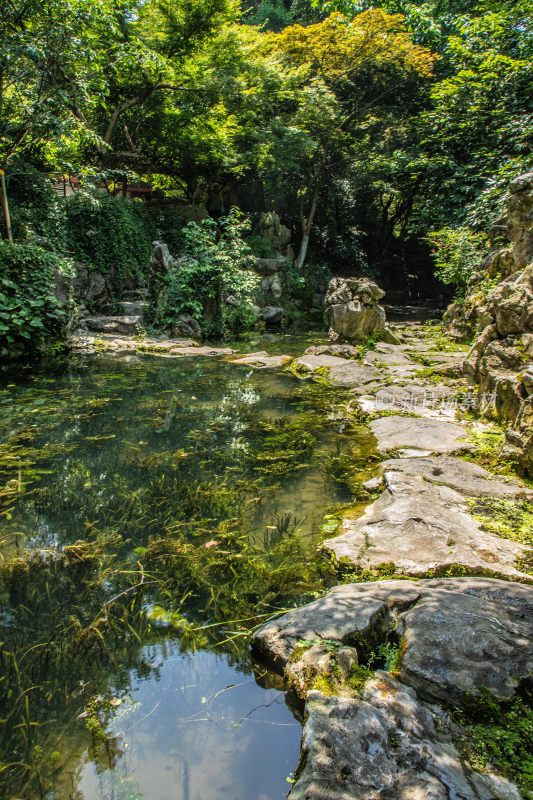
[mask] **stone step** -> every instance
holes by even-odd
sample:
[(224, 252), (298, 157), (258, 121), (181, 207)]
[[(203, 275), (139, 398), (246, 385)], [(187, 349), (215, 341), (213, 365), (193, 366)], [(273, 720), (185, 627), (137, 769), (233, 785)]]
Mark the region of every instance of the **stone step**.
[(143, 323), (142, 316), (138, 315), (108, 316), (103, 315), (101, 316), (87, 317), (83, 322), (87, 330), (94, 333), (111, 334), (119, 334), (131, 336), (140, 332), (143, 327)]

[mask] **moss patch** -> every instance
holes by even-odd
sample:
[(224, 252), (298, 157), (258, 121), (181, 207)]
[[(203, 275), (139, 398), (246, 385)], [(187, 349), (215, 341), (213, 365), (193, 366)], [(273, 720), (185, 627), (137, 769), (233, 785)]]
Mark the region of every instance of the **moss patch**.
[(488, 690), (483, 689), (480, 696), (466, 697), (461, 707), (454, 710), (453, 714), (455, 721), (462, 727), (456, 743), (462, 755), (475, 769), (482, 770), (488, 768), (502, 774), (517, 784), (524, 798), (533, 798), (533, 699), (530, 693), (503, 702), (493, 697)]

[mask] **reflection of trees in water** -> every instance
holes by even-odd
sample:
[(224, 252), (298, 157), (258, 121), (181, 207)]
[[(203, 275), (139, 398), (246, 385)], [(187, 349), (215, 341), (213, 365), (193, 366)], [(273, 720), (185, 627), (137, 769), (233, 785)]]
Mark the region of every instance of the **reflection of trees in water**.
[[(10, 524), (32, 534), (32, 544), (48, 551), (30, 554), (20, 545), (17, 558), (2, 563), (1, 667), (0, 701), (7, 720), (0, 728), (2, 759), (9, 766), (2, 777), (13, 794), (40, 797), (53, 785), (65, 786), (65, 775), (72, 773), (73, 751), (94, 748), (89, 756), (106, 772), (120, 756), (120, 742), (106, 736), (110, 695), (129, 691), (131, 674), (153, 675), (153, 665), (146, 662), (146, 643), (179, 635), (181, 651), (215, 648), (227, 654), (227, 662), (246, 673), (252, 671), (247, 645), (248, 630), (277, 609), (300, 601), (328, 581), (327, 568), (308, 563), (309, 547), (299, 533), (300, 518), (264, 501), (294, 474), (302, 475), (313, 455), (314, 439), (305, 432), (306, 417), (294, 418), (292, 405), (279, 392), (280, 376), (275, 377), (276, 396), (269, 392), (270, 376), (241, 373), (233, 366), (203, 362), (169, 367), (134, 365), (112, 375), (95, 370), (59, 377), (55, 383), (22, 385), (0, 427), (5, 446), (0, 452), (0, 478), (19, 481), (20, 491), (9, 493)], [(157, 622), (149, 613), (156, 603), (165, 611)], [(256, 542), (249, 534), (252, 518), (260, 536)], [(185, 767), (182, 778), (186, 788), (189, 781)]]

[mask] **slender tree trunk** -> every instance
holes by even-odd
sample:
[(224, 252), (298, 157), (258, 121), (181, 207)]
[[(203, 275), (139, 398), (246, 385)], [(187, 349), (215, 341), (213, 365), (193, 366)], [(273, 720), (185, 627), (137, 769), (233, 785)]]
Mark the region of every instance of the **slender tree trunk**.
[(302, 234), (300, 247), (296, 258), (294, 264), (297, 269), (301, 269), (304, 265), (307, 254), (310, 238), (311, 231), (318, 206), (319, 194), (319, 182), (317, 181), (314, 188), (310, 208), (306, 217), (303, 208), (303, 199), (301, 204), (300, 211), (301, 230)]
[(9, 206), (5, 178), (5, 174), (3, 170), (0, 170), (0, 190), (1, 202), (5, 226), (7, 240), (11, 243), (13, 243), (13, 239)]

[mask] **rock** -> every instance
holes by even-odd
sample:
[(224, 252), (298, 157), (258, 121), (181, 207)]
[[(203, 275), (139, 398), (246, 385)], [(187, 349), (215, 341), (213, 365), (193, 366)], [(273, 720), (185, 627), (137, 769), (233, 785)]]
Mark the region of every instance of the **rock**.
[(304, 355), (330, 355), (348, 359), (358, 358), (359, 354), (358, 348), (348, 344), (327, 344), (325, 345), (320, 345), (312, 346), (306, 349)]
[(135, 301), (122, 301), (117, 304), (120, 308), (123, 315), (132, 316), (137, 316), (144, 317), (144, 314), (149, 304), (149, 303), (143, 300), (139, 300)]
[(426, 417), (453, 416), (457, 407), (456, 394), (458, 390), (443, 384), (431, 384), (409, 383), (405, 385), (395, 384), (381, 388), (373, 395), (366, 395), (359, 398), (358, 402), (362, 410), (369, 413), (375, 413), (381, 411), (400, 411), (412, 413)]
[(533, 491), (522, 485), (515, 480), (504, 481), (495, 477), (482, 467), (474, 463), (457, 458), (442, 455), (430, 457), (390, 459), (384, 462), (381, 466), (384, 471), (391, 471), (422, 478), (430, 483), (446, 486), (458, 492), (466, 497), (492, 497), (502, 499), (511, 499), (533, 501)]
[(357, 518), (345, 518), (341, 527), (342, 534), (323, 543), (322, 547), (340, 563), (354, 564), (359, 571), (367, 571), (379, 575), (386, 569), (388, 573), (416, 577), (434, 574), (441, 575), (452, 569), (467, 574), (490, 575), (525, 581), (533, 579), (515, 566), (518, 560), (527, 556), (528, 547), (488, 532), (470, 515), (465, 497), (447, 486), (430, 482), (414, 471), (416, 467), (412, 464), (413, 474), (387, 466), (384, 473), (385, 491)]
[(104, 351), (114, 355), (133, 352), (145, 355), (164, 357), (229, 356), (235, 352), (232, 348), (220, 347), (199, 346), (197, 342), (191, 339), (170, 339), (166, 337), (146, 337), (141, 340), (117, 335), (105, 334), (87, 334), (79, 331), (72, 339), (71, 344), (73, 350), (85, 353), (91, 353)]
[(282, 271), (286, 263), (286, 259), (281, 256), (274, 258), (256, 258), (253, 265), (254, 271), (263, 276), (271, 276)]
[(369, 278), (333, 278), (328, 285), (325, 301), (325, 320), (329, 328), (330, 338), (334, 341), (344, 340), (353, 341), (360, 341), (371, 335), (379, 336), (385, 332), (385, 311), (379, 304), (379, 300), (384, 296), (384, 292)]
[(460, 426), (451, 422), (434, 419), (394, 416), (388, 416), (375, 420), (369, 424), (378, 442), (378, 448), (382, 453), (400, 448), (408, 448), (422, 450), (437, 453), (450, 453), (468, 450), (473, 448), (465, 440), (466, 431)]
[(271, 368), (279, 368), (285, 366), (293, 360), (291, 356), (287, 355), (270, 355), (265, 351), (258, 351), (260, 352), (251, 353), (241, 357), (231, 359), (231, 363), (238, 365), (249, 366), (260, 369)]
[(74, 299), (85, 302), (90, 301), (100, 305), (106, 301), (107, 297), (107, 290), (106, 281), (102, 273), (96, 270), (89, 270), (85, 265), (77, 264), (72, 286)]
[(260, 309), (259, 316), (264, 321), (267, 326), (272, 325), (279, 325), (282, 323), (284, 316), (284, 312), (283, 308), (279, 307), (271, 306), (265, 306)]
[[(533, 458), (527, 449), (533, 438), (533, 429), (523, 426), (528, 415), (521, 410), (530, 393), (521, 376), (527, 357), (533, 354), (533, 172), (518, 177), (510, 183), (503, 216), (494, 227), (491, 233), (493, 239), (505, 237), (510, 246), (494, 248), (485, 256), (470, 282), (469, 293), (460, 307), (449, 308), (444, 321), (453, 328), (464, 324), (477, 336), (464, 364), (464, 371), (470, 381), (478, 387), (477, 410), (489, 416), (495, 416), (508, 426), (505, 454), (511, 456), (533, 475)], [(480, 291), (487, 279), (501, 278), (495, 287), (487, 294)]]
[(313, 372), (319, 370), (327, 370), (327, 379), (332, 385), (340, 387), (360, 387), (369, 384), (377, 378), (379, 374), (375, 369), (363, 365), (356, 361), (347, 359), (325, 353), (323, 354), (307, 354), (297, 359), (295, 363), (306, 370)]
[(521, 684), (529, 679), (533, 665), (533, 586), (488, 578), (463, 578), (410, 581), (395, 580), (337, 586), (326, 595), (263, 625), (252, 636), (252, 648), (255, 655), (281, 672), (302, 640), (328, 639), (357, 648), (360, 662), (364, 662), (365, 654), (392, 635), (401, 636), (402, 654), (398, 669), (399, 681), (415, 689), (419, 697), (427, 701), (453, 705), (462, 700), (465, 694), (478, 695), (482, 686), (501, 699), (514, 696)]
[(428, 800), (521, 800), (517, 788), (504, 778), (488, 773), (480, 774), (464, 763), (451, 738), (453, 726), (447, 714), (417, 699), (415, 692), (384, 672), (378, 672), (366, 684), (360, 698), (330, 697), (316, 691), (309, 693), (303, 734), (301, 766), (296, 783), (288, 796), (292, 800)]
[(529, 364), (523, 371), (521, 377), (521, 382), (525, 390), (527, 395), (533, 395), (533, 364)]
[(285, 677), (289, 686), (301, 699), (305, 699), (309, 690), (317, 680), (325, 681), (328, 687), (337, 691), (342, 691), (343, 684), (347, 682), (353, 669), (358, 663), (358, 656), (355, 648), (345, 646), (333, 649), (321, 641), (317, 642), (294, 651), (285, 668)]
[(128, 336), (132, 336), (138, 334), (142, 329), (143, 324), (141, 316), (98, 316), (94, 317), (88, 317), (84, 319), (83, 323), (87, 330), (97, 333), (112, 334), (120, 334)]
[(255, 234), (270, 242), (274, 250), (284, 255), (288, 255), (292, 235), (290, 229), (281, 223), (279, 215), (275, 212), (261, 212), (259, 221), (254, 231)]
[(275, 299), (279, 299), (282, 295), (283, 291), (282, 287), (281, 280), (278, 274), (275, 274), (264, 277), (261, 283), (261, 290), (266, 293), (270, 293)]
[(188, 337), (200, 340), (202, 337), (202, 330), (198, 321), (188, 314), (182, 313), (177, 316), (171, 327), (172, 337)]
[(318, 354), (305, 354), (297, 359), (296, 363), (301, 366), (310, 371), (314, 371), (318, 370), (327, 369), (338, 366), (342, 367), (346, 365), (346, 360), (339, 356), (330, 355), (326, 353), (322, 353)]

